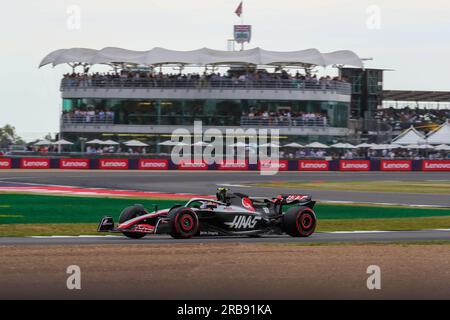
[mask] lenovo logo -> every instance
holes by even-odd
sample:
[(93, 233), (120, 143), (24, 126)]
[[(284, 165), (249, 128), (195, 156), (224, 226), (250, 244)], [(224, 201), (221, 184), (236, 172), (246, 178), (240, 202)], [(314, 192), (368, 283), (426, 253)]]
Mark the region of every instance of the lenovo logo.
[(100, 169), (128, 169), (128, 160), (126, 159), (101, 159), (100, 162)]
[(50, 163), (49, 159), (40, 159), (38, 158), (34, 159), (30, 159), (25, 158), (21, 159), (21, 168), (34, 169), (47, 169), (50, 167)]
[(340, 170), (343, 171), (369, 171), (370, 169), (370, 161), (364, 160), (341, 160), (340, 163)]
[(139, 162), (139, 169), (144, 170), (167, 170), (168, 168), (168, 160), (164, 159), (141, 159)]
[(306, 171), (325, 171), (329, 170), (329, 162), (325, 160), (299, 160), (298, 166), (299, 170)]
[(384, 171), (408, 171), (412, 170), (412, 164), (411, 160), (382, 160), (381, 163), (381, 170)]
[(63, 169), (88, 169), (89, 167), (89, 160), (87, 159), (62, 159), (60, 163), (60, 168)]
[(450, 160), (424, 160), (422, 164), (422, 169), (425, 171), (450, 171)]

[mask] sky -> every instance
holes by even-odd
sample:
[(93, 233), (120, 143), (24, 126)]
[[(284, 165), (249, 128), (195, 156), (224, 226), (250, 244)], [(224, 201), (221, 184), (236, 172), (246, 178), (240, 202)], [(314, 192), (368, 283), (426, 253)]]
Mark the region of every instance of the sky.
[[(41, 136), (58, 131), (58, 122), (61, 105), (59, 82), (62, 74), (70, 70), (65, 66), (37, 68), (40, 62), (51, 51), (63, 48), (82, 47), (99, 49), (109, 46), (113, 46), (136, 50), (147, 50), (157, 46), (178, 50), (188, 50), (206, 47), (226, 51), (228, 39), (232, 38), (232, 27), (242, 21), (233, 13), (241, 0), (69, 0), (34, 0), (9, 2), (7, 7), (0, 12), (0, 60), (3, 68), (0, 74), (1, 101), (0, 106), (0, 126), (11, 123), (24, 138)], [(261, 47), (268, 50), (286, 51), (316, 48), (323, 52), (346, 49), (354, 51), (361, 57), (374, 59), (366, 63), (367, 67), (394, 69), (385, 73), (384, 89), (425, 90), (439, 90), (450, 91), (450, 83), (448, 79), (450, 72), (450, 2), (446, 0), (330, 0), (313, 1), (295, 0), (244, 0), (243, 23), (253, 25), (252, 41), (246, 48)]]

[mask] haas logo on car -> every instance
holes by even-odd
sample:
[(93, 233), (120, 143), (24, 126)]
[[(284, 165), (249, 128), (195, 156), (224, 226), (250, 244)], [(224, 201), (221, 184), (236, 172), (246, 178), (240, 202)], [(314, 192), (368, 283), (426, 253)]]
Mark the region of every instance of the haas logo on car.
[(261, 220), (261, 216), (251, 216), (237, 215), (232, 222), (228, 222), (224, 223), (227, 224), (230, 228), (239, 229), (245, 229), (254, 228), (259, 220)]
[(307, 198), (309, 196), (301, 195), (290, 195), (286, 198), (286, 202), (289, 203), (296, 201), (300, 201)]

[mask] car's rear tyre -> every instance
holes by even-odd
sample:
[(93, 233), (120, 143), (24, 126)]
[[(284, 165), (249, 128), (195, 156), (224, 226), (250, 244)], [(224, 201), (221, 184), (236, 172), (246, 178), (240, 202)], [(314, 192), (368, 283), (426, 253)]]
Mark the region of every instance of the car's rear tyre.
[(293, 237), (308, 237), (314, 233), (316, 227), (317, 221), (316, 216), (314, 212), (311, 208), (305, 207), (293, 207), (288, 210), (283, 216), (283, 228), (285, 232), (289, 235)]
[(180, 239), (184, 239), (191, 238), (197, 235), (199, 230), (199, 222), (198, 217), (196, 213), (190, 209), (185, 207), (180, 207), (172, 210), (168, 213), (168, 217), (170, 220), (171, 230), (170, 234), (173, 238)]
[[(144, 208), (141, 206), (132, 206), (124, 209), (121, 213), (119, 219), (119, 223), (123, 223), (129, 220), (133, 219), (146, 213)], [(123, 232), (123, 236), (124, 235), (129, 238), (134, 239), (139, 239), (145, 236), (146, 235), (145, 233), (137, 232)]]

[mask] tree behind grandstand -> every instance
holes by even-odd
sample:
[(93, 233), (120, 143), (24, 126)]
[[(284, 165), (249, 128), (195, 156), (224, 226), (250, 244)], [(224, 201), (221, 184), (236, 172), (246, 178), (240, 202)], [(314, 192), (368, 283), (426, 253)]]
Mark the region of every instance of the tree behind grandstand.
[(24, 144), (25, 142), (17, 135), (15, 127), (12, 126), (7, 124), (6, 126), (0, 127), (0, 148), (7, 148), (9, 145), (14, 144)]

